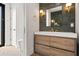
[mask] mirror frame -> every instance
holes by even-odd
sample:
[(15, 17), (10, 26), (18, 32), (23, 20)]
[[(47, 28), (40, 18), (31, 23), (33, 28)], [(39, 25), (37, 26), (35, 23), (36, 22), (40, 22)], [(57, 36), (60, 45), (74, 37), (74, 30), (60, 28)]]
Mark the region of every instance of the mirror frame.
[(56, 6), (58, 7), (51, 8), (46, 10), (46, 27), (51, 26), (51, 12), (55, 12), (58, 11), (63, 10), (63, 7), (61, 6)]

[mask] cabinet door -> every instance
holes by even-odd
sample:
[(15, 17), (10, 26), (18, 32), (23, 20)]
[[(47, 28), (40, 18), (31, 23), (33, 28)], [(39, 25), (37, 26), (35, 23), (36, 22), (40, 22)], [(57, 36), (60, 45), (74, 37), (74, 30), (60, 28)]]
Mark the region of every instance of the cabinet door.
[(75, 51), (75, 40), (73, 39), (67, 38), (55, 37), (51, 37), (51, 39), (50, 43), (51, 41), (50, 46), (52, 46), (64, 49), (72, 51)]
[(35, 44), (35, 52), (41, 55), (48, 56), (50, 55), (50, 50), (49, 52), (50, 48), (49, 47), (37, 44)]
[(71, 52), (59, 49), (54, 48), (50, 48), (50, 55), (53, 56), (74, 56), (75, 55), (74, 52)]
[(50, 38), (47, 36), (35, 35), (35, 43), (44, 44), (45, 45), (49, 45), (50, 41), (49, 43)]

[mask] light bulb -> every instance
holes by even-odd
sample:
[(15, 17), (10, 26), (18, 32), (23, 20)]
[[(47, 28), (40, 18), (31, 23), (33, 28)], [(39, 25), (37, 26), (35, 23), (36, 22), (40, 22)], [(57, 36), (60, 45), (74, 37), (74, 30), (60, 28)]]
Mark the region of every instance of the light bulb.
[(41, 10), (40, 9), (40, 13), (43, 13), (45, 11)]
[(53, 23), (56, 21), (52, 20), (50, 21)]
[(66, 7), (70, 7), (72, 4), (73, 3), (66, 3)]
[(71, 28), (74, 27), (74, 23), (71, 23), (70, 26)]
[(45, 11), (41, 9), (40, 11), (40, 15), (43, 16), (45, 15)]

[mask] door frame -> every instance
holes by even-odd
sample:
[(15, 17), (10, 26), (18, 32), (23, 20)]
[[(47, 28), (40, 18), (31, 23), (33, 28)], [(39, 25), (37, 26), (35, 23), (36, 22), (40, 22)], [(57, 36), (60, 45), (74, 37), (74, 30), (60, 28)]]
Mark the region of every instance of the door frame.
[(1, 9), (2, 7), (1, 19), (1, 43), (0, 47), (4, 46), (5, 44), (5, 5), (4, 4), (0, 3)]

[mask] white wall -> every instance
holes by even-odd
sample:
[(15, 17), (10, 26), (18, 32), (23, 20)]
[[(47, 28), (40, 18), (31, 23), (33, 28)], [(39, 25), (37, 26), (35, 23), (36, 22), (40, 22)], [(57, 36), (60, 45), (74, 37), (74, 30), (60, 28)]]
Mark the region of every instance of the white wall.
[[(12, 45), (11, 40), (12, 40), (11, 37), (11, 29), (10, 31), (11, 27), (11, 9), (13, 8), (14, 9), (15, 7), (16, 11), (16, 15), (17, 13), (16, 18), (16, 31), (17, 31), (16, 35), (17, 43), (17, 47), (22, 47), (21, 48), (21, 55), (25, 55), (26, 52), (23, 51), (25, 51), (24, 47), (25, 48), (24, 44), (25, 45), (24, 41), (25, 43), (24, 38), (24, 24), (25, 16), (25, 12), (24, 8), (25, 10), (24, 5), (23, 3), (10, 3), (12, 4), (7, 3), (6, 5), (5, 3), (5, 44), (8, 45)], [(21, 41), (21, 45), (19, 46), (19, 41)]]
[(5, 5), (5, 45), (10, 45), (11, 44), (10, 39), (11, 41), (10, 34), (10, 19), (11, 21), (10, 16), (10, 5), (11, 4), (7, 3)]
[(24, 49), (25, 51), (24, 47), (24, 43), (25, 45), (24, 40), (24, 22), (25, 18), (23, 17), (25, 17), (24, 12), (24, 4), (23, 3), (19, 3), (18, 5), (17, 3), (17, 12), (16, 10), (17, 14), (17, 18), (16, 25), (16, 30), (17, 34), (16, 32), (17, 38), (17, 42), (19, 46), (18, 40), (19, 42), (21, 39), (22, 44), (21, 42), (21, 55), (25, 55)]
[(79, 56), (79, 50), (78, 52), (79, 44), (79, 3), (76, 3), (75, 6), (75, 26), (76, 28), (75, 29), (78, 36), (77, 43), (77, 52)]
[(5, 6), (5, 25), (6, 23), (5, 28), (6, 26), (5, 31), (5, 35), (6, 45), (11, 45), (11, 36), (9, 35), (11, 35), (10, 31), (11, 17), (11, 11), (10, 13), (11, 9), (11, 8), (15, 8), (16, 6), (16, 31), (17, 45), (19, 48), (19, 44), (18, 41), (21, 41), (22, 43), (20, 47), (21, 47), (21, 55), (31, 55), (34, 51), (34, 34), (33, 33), (37, 31), (39, 31), (39, 4), (31, 3), (25, 3), (27, 4), (19, 3), (14, 3), (10, 4), (5, 4), (6, 8)]
[(79, 3), (76, 3), (75, 8), (75, 18), (76, 22), (75, 20), (76, 24), (76, 29), (75, 27), (76, 30), (77, 35), (78, 33), (78, 39), (79, 37)]
[[(24, 8), (24, 4), (22, 3), (15, 3), (11, 4), (11, 8), (12, 7), (16, 9), (16, 35), (17, 47), (21, 49), (20, 53), (21, 51), (21, 55), (25, 55), (25, 54), (24, 50), (25, 51), (24, 47), (25, 49), (24, 42), (24, 24), (25, 16), (24, 11), (25, 13)], [(19, 42), (20, 40), (20, 44)]]
[(17, 5), (11, 4), (11, 9), (10, 7), (11, 13), (10, 17), (11, 15), (11, 44), (16, 47), (17, 47), (17, 43), (16, 34), (16, 14), (17, 14), (16, 10), (16, 6)]
[(34, 34), (33, 33), (37, 31), (39, 31), (39, 4), (35, 3), (28, 3), (30, 4), (25, 4), (26, 8), (25, 10), (26, 12), (26, 16), (25, 14), (26, 18), (26, 25), (25, 23), (26, 27), (26, 31), (27, 37), (26, 35), (27, 42), (26, 40), (27, 44), (27, 55), (31, 55), (34, 51)]

